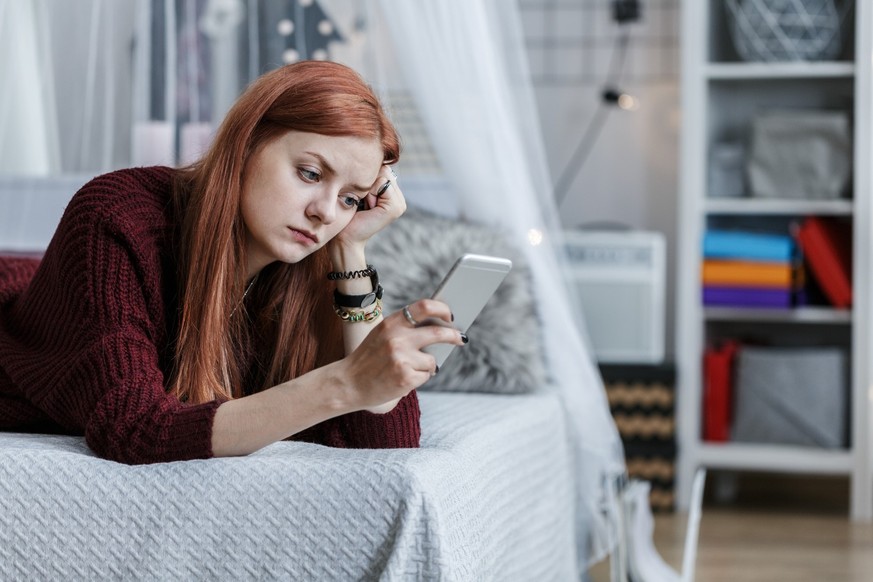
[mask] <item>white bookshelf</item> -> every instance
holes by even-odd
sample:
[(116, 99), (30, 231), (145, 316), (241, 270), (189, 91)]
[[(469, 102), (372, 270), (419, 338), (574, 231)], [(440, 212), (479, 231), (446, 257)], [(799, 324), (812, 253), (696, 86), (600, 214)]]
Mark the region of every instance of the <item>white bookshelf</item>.
[(845, 475), (852, 470), (853, 461), (851, 453), (845, 450), (810, 449), (801, 447), (766, 445), (752, 445), (744, 443), (708, 444), (702, 444), (698, 451), (701, 464), (712, 469), (758, 471), (824, 475)]
[(851, 310), (829, 308), (828, 307), (802, 307), (789, 310), (781, 309), (736, 308), (718, 307), (708, 307), (703, 310), (704, 318), (709, 321), (733, 321), (737, 322), (752, 321), (791, 323), (844, 324), (851, 324), (853, 319)]
[[(687, 510), (694, 473), (698, 467), (735, 472), (767, 472), (846, 476), (850, 481), (850, 511), (852, 519), (873, 520), (873, 446), (870, 427), (873, 369), (873, 309), (873, 267), (873, 201), (871, 171), (873, 164), (873, 89), (873, 3), (856, 1), (852, 17), (854, 43), (840, 60), (825, 62), (754, 63), (741, 61), (733, 50), (725, 19), (724, 0), (688, 0), (682, 3), (682, 127), (680, 151), (680, 196), (677, 269), (676, 351), (679, 455), (677, 493), (679, 507)], [(711, 443), (702, 440), (703, 354), (708, 339), (723, 329), (727, 337), (735, 327), (789, 339), (792, 346), (807, 339), (815, 345), (839, 345), (849, 354), (849, 447), (829, 449), (747, 443)], [(839, 217), (853, 222), (853, 307), (847, 310), (816, 306), (787, 310), (703, 308), (700, 279), (703, 232), (715, 221), (755, 219), (786, 220), (810, 215)], [(790, 107), (851, 110), (854, 151), (851, 199), (816, 201), (712, 198), (707, 193), (709, 148), (720, 139), (747, 135), (750, 120), (760, 109)]]
[(806, 215), (814, 215), (849, 216), (853, 214), (854, 204), (852, 200), (791, 200), (769, 199), (741, 199), (711, 198), (704, 201), (704, 211), (709, 214), (738, 215), (781, 215), (785, 216)]
[(775, 63), (744, 63), (709, 63), (704, 65), (704, 75), (712, 80), (786, 79), (795, 78), (802, 79), (841, 78), (852, 78), (856, 72), (854, 62)]

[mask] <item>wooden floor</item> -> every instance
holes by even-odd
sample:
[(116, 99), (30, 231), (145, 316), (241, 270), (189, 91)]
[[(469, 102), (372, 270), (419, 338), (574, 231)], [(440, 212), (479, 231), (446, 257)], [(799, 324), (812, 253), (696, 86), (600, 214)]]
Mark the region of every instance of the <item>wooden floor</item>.
[[(846, 581), (870, 581), (873, 577), (873, 527), (869, 524), (853, 524), (844, 516), (791, 514), (758, 510), (739, 510), (713, 509), (705, 512), (701, 524), (695, 580), (703, 582), (741, 582), (786, 580), (795, 582)], [(664, 559), (678, 571), (681, 565), (685, 525), (685, 515), (675, 515), (656, 518), (655, 544)]]
[[(797, 582), (844, 581), (848, 582), (873, 581), (873, 523), (852, 523), (848, 518), (844, 496), (810, 500), (794, 499), (792, 493), (780, 495), (780, 488), (768, 495), (759, 496), (752, 501), (740, 500), (727, 505), (709, 502), (705, 505), (701, 521), (695, 577), (696, 582), (758, 582), (788, 581)], [(687, 517), (683, 513), (656, 514), (654, 542), (661, 556), (676, 570), (680, 571)], [(591, 581), (609, 582), (609, 565), (599, 563), (591, 570)]]

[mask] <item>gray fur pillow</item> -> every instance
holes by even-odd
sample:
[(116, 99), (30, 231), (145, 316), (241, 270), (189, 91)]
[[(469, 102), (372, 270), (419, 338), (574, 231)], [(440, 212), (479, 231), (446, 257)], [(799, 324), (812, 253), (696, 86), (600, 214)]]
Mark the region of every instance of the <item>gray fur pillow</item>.
[(455, 349), (437, 375), (423, 386), (421, 390), (516, 394), (535, 391), (543, 385), (546, 378), (541, 345), (540, 330), (531, 293), (530, 272), (520, 253), (510, 245), (500, 233), (483, 226), (448, 219), (420, 210), (410, 209), (404, 216), (373, 238), (368, 248), (368, 258), (378, 269), (385, 291), (384, 300), (386, 313), (391, 313), (416, 300), (430, 296), (458, 257), (465, 253), (487, 254), (507, 257), (513, 261), (513, 268), (468, 331), (470, 343)]

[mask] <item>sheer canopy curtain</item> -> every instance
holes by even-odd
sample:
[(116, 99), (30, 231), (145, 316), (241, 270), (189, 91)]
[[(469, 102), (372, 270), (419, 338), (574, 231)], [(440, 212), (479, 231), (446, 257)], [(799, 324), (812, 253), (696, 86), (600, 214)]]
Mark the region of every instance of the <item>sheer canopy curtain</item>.
[(553, 198), (528, 69), (517, 2), (501, 0), (442, 0), (431, 2), (410, 2), (406, 0), (370, 0), (368, 36), (374, 39), (390, 38), (398, 69), (377, 66), (377, 74), (397, 83), (400, 76), (413, 96), (446, 176), (453, 183), (458, 211), (462, 217), (502, 227), (520, 247), (531, 265), (546, 351), (554, 375), (552, 389), (558, 392), (564, 401), (577, 483), (577, 545), (580, 571), (585, 569), (592, 559), (601, 559), (614, 538), (602, 513), (604, 501), (610, 498), (606, 484), (625, 471), (621, 442), (611, 416), (601, 379), (583, 336), (584, 328), (579, 310), (571, 303), (562, 273), (560, 227)]
[(133, 44), (134, 4), (107, 0), (0, 0), (0, 78), (3, 84), (0, 101), (0, 174), (39, 176), (106, 171), (129, 163), (128, 148), (131, 111), (131, 48)]
[(3, 82), (3, 88), (0, 92), (0, 173), (17, 173), (25, 175), (44, 175), (57, 171), (60, 165), (60, 154), (52, 91), (44, 91), (43, 87), (51, 80), (51, 55), (45, 41), (47, 37), (39, 8), (35, 3), (10, 0), (0, 0), (0, 78)]

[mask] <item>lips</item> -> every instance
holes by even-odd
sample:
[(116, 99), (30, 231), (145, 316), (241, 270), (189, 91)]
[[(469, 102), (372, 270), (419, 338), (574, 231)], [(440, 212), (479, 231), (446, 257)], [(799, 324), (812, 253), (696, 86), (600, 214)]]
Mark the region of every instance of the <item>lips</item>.
[(318, 237), (314, 234), (309, 231), (288, 227), (299, 241), (309, 244), (318, 244)]

